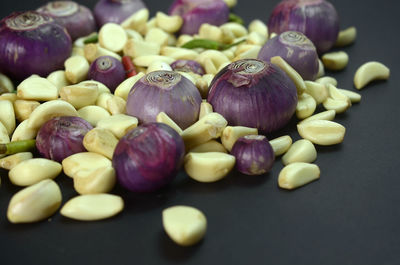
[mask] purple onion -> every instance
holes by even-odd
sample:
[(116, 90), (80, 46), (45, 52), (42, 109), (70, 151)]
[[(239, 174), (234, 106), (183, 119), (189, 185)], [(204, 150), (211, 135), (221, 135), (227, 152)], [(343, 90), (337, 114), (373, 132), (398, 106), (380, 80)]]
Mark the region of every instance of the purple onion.
[(283, 0), (273, 10), (269, 18), (268, 25), (269, 30), (278, 34), (289, 30), (302, 32), (304, 34), (313, 42), (316, 47), (319, 54), (326, 52), (333, 47), (337, 39), (339, 28), (339, 18), (336, 10), (332, 4), (324, 0)]
[(113, 92), (120, 83), (125, 80), (125, 71), (122, 63), (117, 59), (113, 57), (109, 56), (101, 56), (91, 63), (88, 75), (88, 79), (91, 79), (100, 82), (105, 85)]
[(150, 192), (155, 191), (163, 187), (172, 181), (176, 175), (182, 164), (185, 150), (183, 141), (179, 134), (169, 126), (162, 123), (147, 123), (136, 128), (130, 131), (120, 139), (115, 149), (112, 160), (113, 167), (116, 171), (118, 181), (124, 187), (135, 192)]
[(196, 61), (192, 60), (177, 60), (170, 65), (173, 70), (175, 71), (188, 72), (192, 72), (199, 75), (204, 75), (205, 73), (205, 71), (201, 64)]
[(249, 175), (260, 175), (269, 172), (274, 164), (275, 158), (274, 152), (272, 147), (266, 137), (262, 135), (246, 135), (248, 136), (241, 137), (236, 141), (230, 153), (236, 158), (236, 167), (238, 171), (244, 174)]
[(295, 85), (291, 79), (278, 67), (270, 63), (255, 59), (244, 59), (233, 62), (224, 68), (216, 75), (211, 83), (207, 101), (213, 106), (214, 111), (220, 113), (228, 122), (231, 126), (243, 126), (257, 128), (262, 132), (269, 133), (278, 130), (288, 123), (295, 111), (297, 103), (297, 93)]
[(229, 8), (226, 3), (222, 0), (175, 0), (169, 9), (169, 15), (178, 15), (182, 17), (184, 21), (180, 31), (181, 34), (187, 34), (192, 35), (197, 33), (199, 29), (202, 24), (206, 23), (218, 26), (223, 24), (227, 22), (229, 18)]
[(91, 10), (84, 6), (80, 5), (75, 2), (71, 1), (53, 1), (37, 9), (38, 12), (43, 13), (50, 16), (61, 25), (65, 27), (73, 40), (83, 36), (89, 35), (91, 33), (96, 31), (96, 23)]
[(56, 117), (46, 122), (39, 130), (36, 139), (36, 146), (41, 155), (46, 158), (60, 162), (65, 158), (73, 154), (86, 151), (82, 142), (85, 134), (93, 128), (91, 124), (85, 120), (79, 117), (67, 116), (62, 116), (60, 117)]
[(258, 54), (258, 59), (270, 62), (271, 57), (280, 56), (289, 64), (306, 80), (315, 80), (319, 69), (318, 55), (314, 45), (304, 34), (294, 31), (286, 31), (271, 39), (266, 42)]
[(13, 13), (0, 21), (0, 71), (17, 80), (21, 80), (33, 74), (37, 74), (41, 76), (46, 76), (50, 73), (56, 70), (63, 69), (65, 60), (70, 56), (72, 47), (71, 38), (66, 29), (57, 23), (49, 16), (33, 11), (19, 12)]
[(147, 7), (145, 5), (142, 0), (99, 0), (95, 6), (93, 11), (98, 26), (100, 27), (105, 24), (110, 22), (111, 23), (115, 23), (119, 24), (139, 10)]
[(176, 123), (183, 129), (188, 127), (198, 120), (199, 113), (202, 100), (200, 93), (194, 84), (189, 80), (177, 72), (171, 71), (154, 71), (147, 74), (138, 81), (135, 84), (128, 95), (126, 109), (127, 114), (138, 118), (141, 123), (156, 122), (156, 117), (160, 112), (164, 112)]

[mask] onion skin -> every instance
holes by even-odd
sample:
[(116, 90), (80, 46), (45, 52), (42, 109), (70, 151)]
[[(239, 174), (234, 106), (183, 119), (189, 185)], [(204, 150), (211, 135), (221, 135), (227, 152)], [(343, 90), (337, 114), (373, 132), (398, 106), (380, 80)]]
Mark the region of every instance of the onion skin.
[(216, 75), (211, 83), (207, 101), (213, 106), (213, 110), (219, 113), (227, 120), (229, 125), (234, 126), (243, 126), (255, 128), (264, 133), (269, 133), (278, 130), (288, 123), (295, 112), (298, 98), (296, 88), (292, 80), (278, 67), (270, 63), (255, 59), (243, 59), (229, 64)]
[(112, 158), (113, 167), (116, 171), (118, 182), (124, 187), (135, 192), (153, 192), (163, 187), (172, 181), (175, 177), (183, 162), (185, 149), (183, 141), (179, 134), (169, 126), (162, 123), (147, 123), (136, 128), (128, 132), (125, 136), (121, 138), (117, 145)]
[(72, 40), (66, 29), (57, 23), (50, 17), (34, 11), (29, 11), (25, 12), (19, 12), (13, 13), (0, 21), (0, 71), (12, 78), (16, 80), (21, 80), (34, 74), (45, 76), (56, 70), (63, 69), (65, 60), (70, 56), (72, 48)]
[(184, 21), (180, 31), (181, 34), (187, 34), (192, 35), (197, 33), (199, 29), (202, 24), (206, 23), (218, 26), (228, 22), (229, 16), (229, 8), (226, 3), (222, 0), (175, 0), (169, 9), (169, 15), (178, 15), (182, 17)]
[(96, 31), (96, 23), (93, 15), (90, 9), (82, 5), (78, 5), (75, 1), (53, 1), (37, 9), (38, 12), (45, 14), (50, 16), (61, 25), (65, 27), (73, 40), (90, 34), (91, 33)]
[(101, 56), (91, 63), (88, 75), (89, 80), (90, 79), (100, 82), (105, 85), (109, 88), (111, 92), (114, 92), (116, 88), (119, 84), (125, 80), (125, 70), (123, 64), (117, 59), (113, 57), (109, 56)]
[(274, 152), (272, 147), (266, 137), (261, 135), (247, 135), (249, 136), (240, 137), (235, 143), (230, 153), (236, 158), (236, 167), (238, 171), (244, 174), (249, 175), (260, 175), (269, 172), (274, 164), (275, 158)]
[(175, 71), (188, 72), (192, 72), (199, 75), (204, 75), (205, 73), (205, 71), (201, 64), (196, 61), (192, 60), (177, 60), (170, 65), (173, 70)]
[(114, 23), (119, 24), (123, 22), (127, 18), (139, 10), (146, 7), (142, 0), (99, 0), (93, 10), (94, 15), (98, 26), (99, 27), (107, 23)]
[(316, 79), (319, 69), (318, 54), (314, 45), (305, 35), (299, 32), (290, 31), (286, 31), (271, 39), (266, 42), (258, 54), (258, 59), (270, 62), (271, 57), (280, 56), (289, 64), (301, 75), (303, 79), (312, 81)]
[(336, 10), (332, 4), (324, 0), (286, 0), (280, 2), (273, 10), (269, 18), (268, 25), (269, 30), (278, 34), (289, 30), (302, 32), (304, 34), (313, 42), (316, 47), (319, 54), (323, 54), (332, 48), (337, 39), (339, 31), (339, 18)]
[(187, 128), (198, 120), (202, 99), (198, 90), (192, 82), (177, 72), (171, 71), (155, 71), (147, 74), (134, 84), (128, 96), (126, 108), (127, 114), (138, 118), (141, 123), (155, 122), (158, 114), (163, 111), (182, 129)]
[(45, 158), (60, 162), (65, 158), (73, 154), (86, 151), (82, 143), (83, 139), (87, 132), (94, 128), (92, 126), (89, 122), (79, 117), (65, 116), (60, 116), (47, 121), (39, 130), (36, 139), (36, 146), (41, 155)]

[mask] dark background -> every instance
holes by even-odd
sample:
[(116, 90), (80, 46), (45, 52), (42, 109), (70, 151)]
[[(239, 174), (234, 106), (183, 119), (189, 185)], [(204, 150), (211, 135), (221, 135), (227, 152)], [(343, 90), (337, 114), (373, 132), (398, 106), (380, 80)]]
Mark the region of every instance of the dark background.
[[(398, 1), (354, 0), (332, 0), (341, 18), (341, 27), (356, 26), (358, 31), (357, 43), (344, 49), (350, 55), (350, 62), (346, 70), (338, 73), (327, 73), (338, 79), (340, 88), (353, 89), (352, 81), (355, 71), (362, 63), (373, 60), (382, 62), (390, 68), (392, 74), (389, 81), (375, 83), (363, 89), (361, 103), (353, 105), (345, 114), (338, 115), (336, 120), (347, 128), (344, 142), (338, 146), (318, 148), (318, 158), (316, 162), (321, 168), (321, 179), (295, 191), (288, 192), (277, 188), (277, 178), (282, 165), (279, 158), (268, 175), (253, 177), (232, 173), (224, 180), (211, 184), (202, 184), (189, 179), (182, 171), (168, 188), (155, 194), (141, 195), (129, 193), (118, 187), (113, 192), (123, 196), (126, 203), (126, 209), (117, 217), (107, 220), (87, 223), (68, 220), (57, 213), (49, 220), (34, 224), (16, 225), (7, 222), (6, 211), (10, 198), (19, 188), (12, 186), (8, 180), (6, 171), (1, 171), (0, 206), (0, 264), (197, 264), (332, 264), (389, 265), (400, 264), (400, 178), (398, 130), (400, 126), (398, 105), (400, 97), (399, 77), (398, 26), (400, 5)], [(179, 204), (190, 205), (201, 209), (208, 218), (208, 229), (205, 239), (194, 247), (183, 248), (172, 243), (163, 232), (161, 221), (161, 213), (164, 208)], [(276, 1), (240, 0), (235, 10), (248, 24), (254, 17), (266, 21)], [(47, 1), (3, 1), (0, 11), (1, 18), (13, 11), (36, 8)], [(63, 202), (76, 195), (73, 189), (71, 179), (60, 175), (57, 179), (63, 190)], [(171, 1), (155, 1), (145, 1), (152, 14), (159, 10), (166, 11)], [(295, 130), (296, 119), (276, 137), (289, 132), (296, 141), (299, 137)], [(79, 1), (92, 9), (96, 1)]]

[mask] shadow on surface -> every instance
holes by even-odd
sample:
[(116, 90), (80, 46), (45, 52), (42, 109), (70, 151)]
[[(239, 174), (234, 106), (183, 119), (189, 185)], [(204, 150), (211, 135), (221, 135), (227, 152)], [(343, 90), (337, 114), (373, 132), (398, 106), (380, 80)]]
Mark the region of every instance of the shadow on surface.
[(186, 247), (180, 246), (173, 242), (163, 230), (161, 230), (158, 234), (158, 244), (159, 242), (158, 248), (160, 253), (165, 259), (176, 262), (183, 262), (187, 261), (199, 250), (203, 243), (203, 240), (193, 246), (190, 246)]

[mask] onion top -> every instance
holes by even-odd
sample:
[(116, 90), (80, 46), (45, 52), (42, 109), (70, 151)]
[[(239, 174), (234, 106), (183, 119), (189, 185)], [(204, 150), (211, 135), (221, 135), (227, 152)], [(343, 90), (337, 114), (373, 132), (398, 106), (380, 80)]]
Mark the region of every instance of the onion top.
[(41, 76), (46, 76), (53, 71), (63, 68), (64, 62), (70, 55), (72, 47), (71, 38), (66, 29), (57, 23), (49, 16), (33, 11), (19, 12), (14, 13), (0, 21), (0, 71), (1, 71), (16, 79), (21, 80), (33, 74), (37, 74)]
[(91, 11), (87, 7), (80, 5), (75, 2), (71, 1), (52, 1), (41, 7), (37, 9), (38, 12), (46, 14), (52, 17), (61, 25), (65, 27), (73, 40), (77, 39), (79, 37), (85, 36), (95, 31), (96, 31), (96, 23), (93, 15)]
[(135, 83), (128, 96), (126, 110), (127, 114), (137, 117), (141, 122), (146, 123), (156, 121), (156, 117), (160, 112), (164, 112), (178, 124), (183, 130), (197, 121), (200, 109), (200, 105), (202, 101), (201, 95), (195, 85), (189, 80), (177, 72), (171, 71), (153, 71), (142, 77), (139, 81)]
[(297, 103), (297, 90), (292, 80), (278, 67), (270, 63), (255, 59), (243, 59), (230, 64), (220, 71), (215, 77), (211, 83), (208, 97), (208, 101), (213, 107), (214, 111), (219, 113), (226, 118), (229, 124), (235, 126), (244, 126), (258, 128), (261, 132), (268, 133), (277, 130), (287, 124), (295, 111)]

